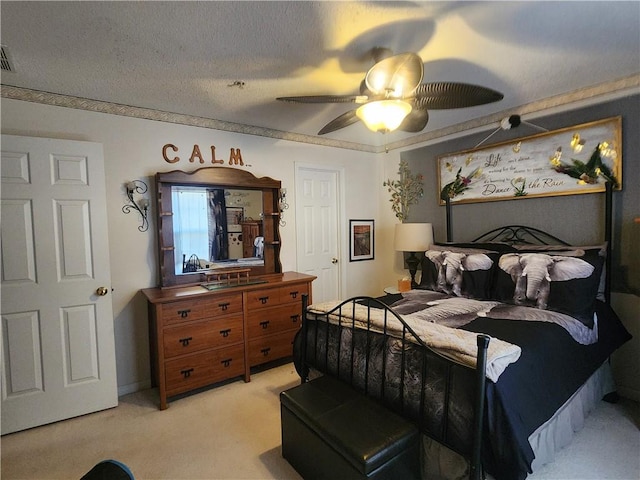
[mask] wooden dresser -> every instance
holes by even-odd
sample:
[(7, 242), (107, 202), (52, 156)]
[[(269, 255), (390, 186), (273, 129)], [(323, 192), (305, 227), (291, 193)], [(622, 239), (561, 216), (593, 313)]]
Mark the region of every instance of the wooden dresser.
[(291, 356), (293, 339), (301, 324), (302, 306), (302, 294), (308, 294), (311, 300), (311, 283), (317, 277), (293, 272), (252, 277), (265, 283), (241, 285), (210, 291), (201, 286), (169, 288), (153, 288), (142, 290), (148, 301), (152, 385), (159, 387), (160, 409), (167, 409), (167, 398), (228, 379), (242, 376), (246, 382), (250, 381), (250, 368), (272, 361)]

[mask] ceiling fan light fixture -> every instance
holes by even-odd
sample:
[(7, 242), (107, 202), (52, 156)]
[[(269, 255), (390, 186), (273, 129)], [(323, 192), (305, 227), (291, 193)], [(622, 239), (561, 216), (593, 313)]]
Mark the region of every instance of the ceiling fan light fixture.
[(412, 106), (407, 102), (400, 100), (380, 100), (367, 103), (359, 107), (356, 111), (357, 116), (371, 131), (385, 133), (396, 130), (401, 124), (404, 119), (412, 110)]

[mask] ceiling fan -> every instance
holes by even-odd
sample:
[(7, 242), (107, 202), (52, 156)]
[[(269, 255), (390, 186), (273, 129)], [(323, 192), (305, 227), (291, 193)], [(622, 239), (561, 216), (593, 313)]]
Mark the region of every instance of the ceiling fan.
[(375, 48), (372, 53), (375, 63), (367, 72), (360, 85), (360, 95), (323, 95), (278, 97), (277, 100), (302, 103), (355, 103), (361, 106), (337, 117), (322, 128), (317, 135), (329, 133), (348, 126), (361, 119), (372, 131), (387, 132), (397, 129), (407, 132), (419, 132), (425, 128), (428, 122), (430, 109), (449, 109), (469, 107), (500, 101), (504, 95), (492, 89), (470, 84), (447, 82), (421, 83), (423, 78), (423, 61), (416, 53), (405, 53), (394, 55), (386, 48)]

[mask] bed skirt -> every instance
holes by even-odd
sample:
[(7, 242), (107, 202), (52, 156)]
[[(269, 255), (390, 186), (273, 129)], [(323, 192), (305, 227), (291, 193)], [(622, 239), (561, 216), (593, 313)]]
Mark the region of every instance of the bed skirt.
[(536, 430), (529, 438), (529, 442), (535, 454), (535, 458), (531, 465), (534, 472), (542, 466), (555, 460), (555, 453), (571, 443), (574, 433), (579, 431), (583, 428), (585, 419), (597, 406), (606, 394), (616, 391), (610, 365), (607, 360), (572, 397), (555, 413), (553, 417)]
[[(554, 461), (556, 453), (572, 442), (574, 432), (579, 432), (583, 428), (585, 419), (598, 404), (606, 394), (616, 391), (609, 362), (606, 361), (568, 401), (546, 422), (537, 429), (528, 439), (535, 455), (532, 465), (533, 472), (546, 464)], [(466, 461), (459, 455), (434, 441), (426, 435), (422, 435), (421, 462), (423, 479), (436, 480), (460, 480), (468, 478), (468, 466)], [(486, 475), (489, 480), (493, 477)]]

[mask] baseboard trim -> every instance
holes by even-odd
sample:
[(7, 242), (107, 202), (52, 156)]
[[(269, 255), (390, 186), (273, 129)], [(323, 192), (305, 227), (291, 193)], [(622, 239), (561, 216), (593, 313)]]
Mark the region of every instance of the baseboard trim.
[(119, 397), (133, 393), (142, 390), (149, 389), (151, 388), (151, 384), (150, 380), (142, 382), (138, 382), (130, 384), (118, 386), (118, 395)]

